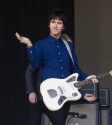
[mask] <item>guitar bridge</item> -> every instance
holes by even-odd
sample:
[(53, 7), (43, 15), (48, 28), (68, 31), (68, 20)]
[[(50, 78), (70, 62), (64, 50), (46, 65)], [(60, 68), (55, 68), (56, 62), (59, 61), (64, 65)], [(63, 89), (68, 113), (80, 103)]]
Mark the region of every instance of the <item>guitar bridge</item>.
[(58, 88), (63, 95), (63, 92), (60, 86), (58, 86)]

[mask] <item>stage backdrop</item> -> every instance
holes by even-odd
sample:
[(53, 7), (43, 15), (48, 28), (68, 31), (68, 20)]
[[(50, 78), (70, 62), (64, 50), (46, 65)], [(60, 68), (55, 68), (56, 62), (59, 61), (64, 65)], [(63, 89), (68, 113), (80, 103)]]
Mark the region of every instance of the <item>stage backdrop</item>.
[(0, 3), (0, 125), (25, 125), (27, 113), (27, 98), (25, 92), (25, 71), (28, 64), (27, 56), (26, 51), (26, 46), (22, 44), (21, 45), (17, 39), (16, 40), (15, 33), (17, 32), (24, 36), (28, 37), (32, 42), (34, 45), (37, 40), (38, 40), (42, 39), (48, 36), (49, 32), (48, 21), (48, 13), (53, 9), (57, 8), (61, 8), (65, 10), (68, 16), (68, 23), (66, 27), (65, 32), (66, 33), (74, 40), (74, 0), (21, 0), (17, 0), (13, 1), (5, 0), (1, 0)]
[[(99, 75), (108, 72), (112, 70), (112, 0), (74, 0), (75, 4), (74, 3), (75, 13), (75, 32), (74, 37), (75, 35), (75, 48), (78, 58), (80, 67), (84, 70), (83, 71), (89, 74), (94, 74)], [(112, 77), (109, 77), (111, 78), (104, 79), (100, 81), (99, 88), (108, 88), (110, 91), (110, 107), (112, 110)]]

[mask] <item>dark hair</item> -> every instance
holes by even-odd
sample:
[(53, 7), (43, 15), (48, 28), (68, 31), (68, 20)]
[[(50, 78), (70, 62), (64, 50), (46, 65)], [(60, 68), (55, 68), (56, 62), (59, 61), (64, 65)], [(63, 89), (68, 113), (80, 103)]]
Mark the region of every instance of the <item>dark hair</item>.
[(50, 21), (53, 19), (58, 19), (62, 21), (63, 21), (64, 26), (64, 28), (67, 22), (67, 16), (65, 11), (61, 9), (55, 9), (53, 10), (49, 13), (49, 23), (50, 25)]

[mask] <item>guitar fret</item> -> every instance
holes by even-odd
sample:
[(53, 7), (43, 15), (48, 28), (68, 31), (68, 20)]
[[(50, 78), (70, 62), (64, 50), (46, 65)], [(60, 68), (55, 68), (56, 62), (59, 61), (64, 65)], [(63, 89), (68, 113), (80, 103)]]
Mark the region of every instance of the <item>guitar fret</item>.
[(110, 76), (110, 74), (109, 73), (105, 73), (105, 74), (97, 76), (96, 78), (99, 80), (101, 80), (105, 78)]
[(73, 85), (75, 85), (75, 87), (80, 87), (85, 85), (86, 84), (88, 83), (84, 80), (85, 81), (79, 81)]

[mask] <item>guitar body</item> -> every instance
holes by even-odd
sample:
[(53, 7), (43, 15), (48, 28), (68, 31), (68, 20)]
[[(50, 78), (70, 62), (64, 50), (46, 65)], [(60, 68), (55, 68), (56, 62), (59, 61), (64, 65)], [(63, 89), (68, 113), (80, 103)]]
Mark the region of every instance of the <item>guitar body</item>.
[(78, 81), (77, 80), (78, 75), (79, 74), (75, 73), (73, 74), (68, 77), (64, 79), (50, 78), (42, 82), (40, 87), (40, 91), (42, 95), (43, 99), (44, 102), (46, 106), (49, 110), (54, 111), (58, 110), (68, 101), (75, 101), (80, 99), (81, 97), (81, 95), (77, 88), (74, 85), (74, 83)]
[[(75, 101), (80, 99), (81, 97), (81, 95), (79, 91), (78, 92), (78, 88), (84, 86), (85, 84), (89, 84), (93, 78), (86, 80), (88, 79), (81, 81), (77, 81), (78, 75), (79, 74), (75, 73), (73, 74), (68, 77), (64, 79), (50, 78), (42, 82), (40, 87), (40, 91), (43, 97), (44, 104), (45, 104), (48, 109), (52, 111), (56, 111), (60, 109), (67, 101)], [(112, 76), (112, 71), (109, 72), (95, 77), (97, 78), (95, 79), (101, 80), (107, 77)]]

